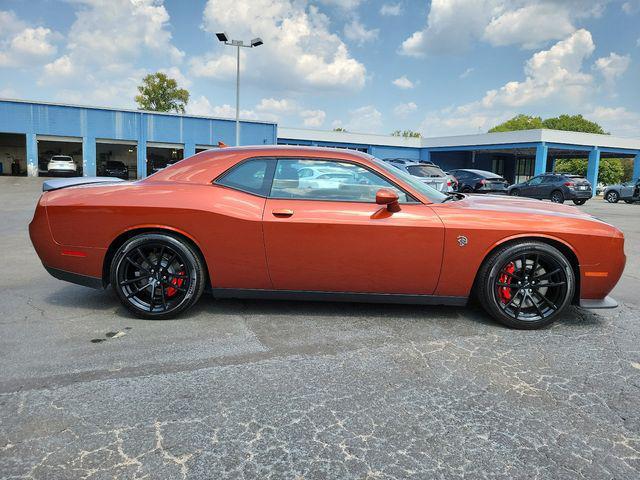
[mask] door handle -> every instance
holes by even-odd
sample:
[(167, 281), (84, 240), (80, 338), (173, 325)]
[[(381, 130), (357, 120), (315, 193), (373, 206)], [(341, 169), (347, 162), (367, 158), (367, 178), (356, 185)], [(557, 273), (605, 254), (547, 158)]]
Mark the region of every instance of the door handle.
[(285, 218), (290, 217), (294, 214), (293, 210), (287, 209), (277, 209), (272, 211), (272, 214), (276, 217), (281, 218)]

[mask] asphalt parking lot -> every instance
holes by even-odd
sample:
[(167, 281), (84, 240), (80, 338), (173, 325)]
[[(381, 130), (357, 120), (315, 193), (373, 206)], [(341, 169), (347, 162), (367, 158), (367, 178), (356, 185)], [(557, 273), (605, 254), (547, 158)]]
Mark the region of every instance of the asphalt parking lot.
[(98, 291), (61, 282), (46, 274), (29, 242), (27, 230), (42, 180), (0, 176), (0, 246), (3, 268), (0, 277), (0, 478), (286, 478), (309, 479), (348, 478), (537, 478), (632, 479), (640, 476), (640, 205), (610, 204), (594, 199), (581, 208), (625, 231), (628, 262), (625, 275), (613, 294), (622, 303), (618, 309), (597, 313), (575, 308), (549, 329), (528, 332), (509, 330), (493, 322), (477, 307), (464, 308), (259, 301), (214, 300), (205, 296), (193, 310), (179, 320), (152, 322), (133, 318), (121, 307), (110, 290)]

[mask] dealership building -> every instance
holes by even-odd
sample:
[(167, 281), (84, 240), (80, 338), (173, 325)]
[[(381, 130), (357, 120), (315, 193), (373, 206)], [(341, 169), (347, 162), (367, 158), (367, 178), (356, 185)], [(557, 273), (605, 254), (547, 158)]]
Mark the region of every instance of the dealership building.
[[(0, 99), (0, 175), (47, 176), (47, 162), (54, 155), (69, 155), (77, 162), (79, 175), (92, 176), (100, 173), (107, 161), (118, 161), (128, 166), (130, 178), (141, 178), (168, 164), (207, 149), (218, 147), (219, 142), (229, 145), (235, 144), (235, 124), (234, 120), (189, 115)], [(518, 182), (547, 171), (553, 171), (556, 160), (562, 158), (588, 158), (588, 178), (592, 185), (596, 183), (601, 158), (634, 158), (634, 179), (640, 177), (640, 140), (603, 135), (550, 130), (534, 130), (426, 138), (414, 138), (278, 127), (274, 122), (241, 121), (240, 140), (241, 145), (270, 145), (274, 144), (316, 146), (354, 149), (382, 158), (401, 158), (434, 162), (444, 169), (469, 168), (488, 170), (501, 174), (510, 182)]]

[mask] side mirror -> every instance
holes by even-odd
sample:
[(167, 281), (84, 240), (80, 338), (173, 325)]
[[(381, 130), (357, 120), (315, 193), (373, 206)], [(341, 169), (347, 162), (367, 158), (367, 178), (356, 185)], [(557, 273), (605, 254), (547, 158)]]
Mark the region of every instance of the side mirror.
[(376, 203), (379, 205), (386, 205), (389, 212), (396, 212), (400, 211), (399, 198), (396, 192), (389, 189), (382, 188), (376, 192)]

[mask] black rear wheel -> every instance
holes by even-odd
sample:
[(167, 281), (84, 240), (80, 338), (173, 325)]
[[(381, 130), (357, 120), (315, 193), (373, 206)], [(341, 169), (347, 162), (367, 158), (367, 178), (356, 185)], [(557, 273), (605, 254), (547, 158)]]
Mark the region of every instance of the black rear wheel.
[(565, 199), (563, 194), (561, 190), (556, 190), (551, 193), (551, 194), (550, 198), (553, 203), (560, 203), (560, 204), (564, 203)]
[(623, 201), (628, 204), (633, 204), (634, 202), (634, 200), (626, 199)]
[(584, 205), (586, 203), (587, 199), (574, 199), (573, 202), (576, 205)]
[(514, 328), (525, 329), (534, 329), (548, 325), (554, 321), (571, 302), (575, 288), (575, 275), (569, 262), (561, 252), (552, 246), (541, 242), (529, 241), (505, 246), (495, 252), (485, 261), (478, 274), (477, 293), (480, 301), (486, 311), (503, 324)]
[(205, 284), (205, 271), (199, 254), (187, 242), (168, 234), (150, 233), (137, 236), (127, 241), (118, 251), (114, 257), (111, 267), (111, 283), (122, 304), (136, 315), (143, 318), (165, 319), (174, 317), (194, 304), (202, 294)]
[(520, 192), (519, 189), (514, 189), (509, 192), (509, 195), (514, 196), (520, 196)]

